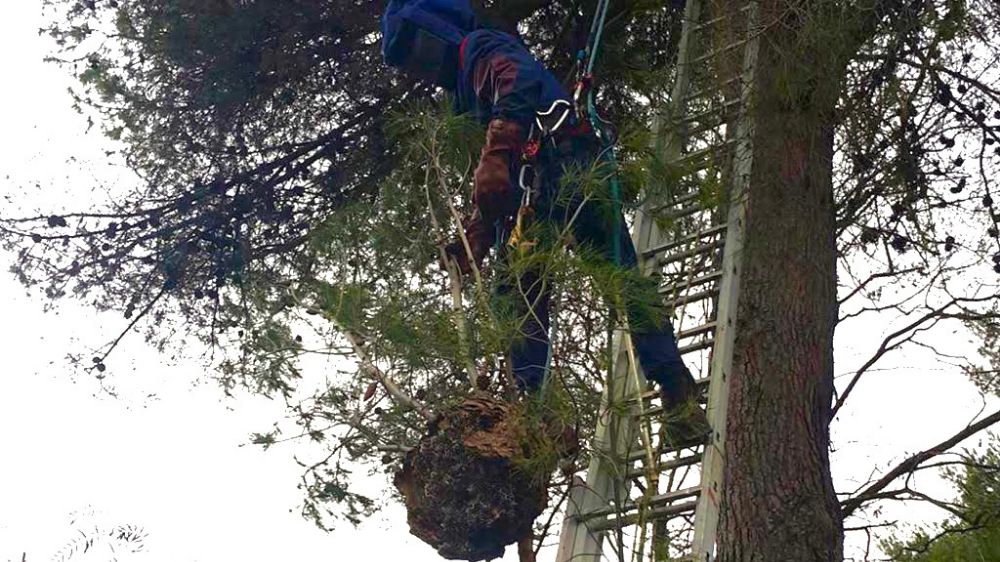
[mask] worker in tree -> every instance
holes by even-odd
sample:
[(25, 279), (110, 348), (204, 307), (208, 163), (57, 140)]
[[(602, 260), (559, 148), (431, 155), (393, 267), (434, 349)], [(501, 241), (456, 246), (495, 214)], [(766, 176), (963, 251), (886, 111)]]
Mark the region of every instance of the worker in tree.
[[(584, 119), (578, 118), (566, 89), (527, 49), (516, 36), (480, 25), (467, 0), (391, 0), (382, 17), (382, 49), (385, 62), (451, 92), (457, 113), (469, 112), (487, 127), (485, 143), (474, 175), (473, 214), (464, 224), (470, 251), (459, 241), (447, 247), (463, 274), (480, 265), (500, 235), (504, 243), (518, 228), (512, 226), (525, 200), (525, 189), (533, 190), (530, 209), (537, 221), (556, 221), (560, 227), (569, 224), (576, 245), (593, 250), (585, 253), (622, 268), (624, 303), (636, 351), (645, 375), (659, 384), (666, 409), (701, 436), (709, 431), (706, 419), (696, 399), (698, 394), (694, 379), (682, 361), (669, 319), (662, 311), (655, 280), (637, 274), (637, 255), (620, 212), (610, 214), (608, 203), (586, 199), (579, 193), (554, 197), (566, 170), (593, 167), (602, 147)], [(540, 388), (546, 371), (549, 347), (549, 288), (547, 281), (529, 272), (515, 284), (525, 295), (513, 300), (521, 303), (522, 335), (510, 350), (510, 363), (519, 387), (529, 392)], [(537, 181), (525, 180), (525, 165), (536, 171)], [(499, 292), (512, 292), (516, 289), (504, 285)]]

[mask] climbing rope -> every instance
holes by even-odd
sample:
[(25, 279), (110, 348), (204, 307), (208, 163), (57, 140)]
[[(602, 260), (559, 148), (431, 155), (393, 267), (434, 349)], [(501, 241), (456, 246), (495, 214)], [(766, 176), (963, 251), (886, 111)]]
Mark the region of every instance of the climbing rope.
[[(578, 53), (578, 78), (573, 97), (573, 107), (579, 120), (586, 120), (604, 145), (598, 158), (611, 165), (610, 189), (615, 220), (612, 243), (615, 266), (621, 266), (621, 248), (620, 219), (621, 213), (620, 190), (617, 174), (617, 165), (611, 139), (605, 122), (599, 117), (589, 85), (601, 42), (609, 4), (609, 0), (599, 0), (597, 10), (591, 25), (587, 47)], [(507, 243), (511, 250), (524, 254), (536, 245), (536, 241), (526, 237), (526, 231), (534, 216), (531, 199), (534, 186), (534, 164), (542, 139), (553, 133), (563, 125), (569, 112), (567, 110), (550, 129), (545, 127), (541, 119), (536, 119), (537, 128), (533, 126), (522, 154), (522, 164), (518, 182), (524, 196)], [(553, 360), (555, 342), (558, 331), (557, 315), (552, 315), (549, 331), (549, 344), (543, 378), (543, 385), (547, 384)], [(563, 102), (557, 101), (548, 110), (539, 114), (544, 117), (555, 113)], [(586, 115), (580, 104), (585, 93)]]
[(574, 89), (573, 102), (578, 118), (587, 120), (600, 141), (604, 144), (599, 159), (608, 165), (610, 170), (609, 189), (612, 202), (612, 215), (615, 221), (613, 232), (613, 251), (616, 265), (621, 266), (621, 247), (620, 220), (622, 208), (620, 186), (617, 170), (617, 163), (614, 147), (614, 142), (607, 123), (599, 116), (594, 99), (593, 80), (593, 71), (600, 51), (610, 0), (598, 0), (594, 17), (591, 24), (587, 46), (577, 54), (577, 82)]

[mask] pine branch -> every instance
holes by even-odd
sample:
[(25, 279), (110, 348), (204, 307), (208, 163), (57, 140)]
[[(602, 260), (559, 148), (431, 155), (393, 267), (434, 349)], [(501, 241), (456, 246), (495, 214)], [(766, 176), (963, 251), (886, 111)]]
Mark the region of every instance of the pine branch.
[[(400, 405), (414, 410), (426, 420), (431, 421), (433, 417), (424, 404), (402, 390), (385, 372), (378, 368), (370, 358), (364, 348), (364, 338), (354, 330), (342, 325), (333, 315), (315, 309), (309, 308), (311, 314), (319, 314), (332, 323), (336, 329), (344, 335), (350, 344), (354, 353), (357, 357), (359, 366), (362, 372), (370, 376), (386, 390), (392, 400)], [(298, 305), (303, 305), (302, 301), (293, 294), (291, 298), (296, 301)]]
[[(462, 289), (462, 277), (455, 260), (449, 257), (445, 248), (444, 231), (435, 213), (430, 191), (430, 179), (431, 167), (425, 173), (425, 193), (427, 201), (428, 213), (435, 231), (438, 235), (438, 252), (441, 263), (445, 264), (448, 276), (453, 313), (462, 353), (465, 357), (465, 366), (469, 382), (473, 390), (478, 389), (478, 376), (468, 340), (468, 329), (463, 302)], [(450, 199), (450, 191), (444, 181), (442, 168), (436, 150), (428, 150), (445, 201)], [(477, 281), (481, 281), (468, 241), (463, 231), (459, 229), (460, 234), (469, 262), (474, 269)]]
[(999, 411), (967, 427), (950, 438), (933, 447), (913, 455), (906, 459), (873, 484), (857, 495), (841, 502), (843, 518), (846, 518), (867, 502), (879, 498), (882, 491), (898, 478), (911, 473), (919, 468), (921, 464), (944, 453), (965, 439), (1000, 422), (1000, 411)]
[(361, 370), (379, 382), (395, 402), (413, 409), (425, 419), (431, 421), (434, 417), (423, 404), (403, 391), (392, 379), (372, 362), (364, 349), (361, 336), (351, 330), (338, 326), (350, 343), (358, 359)]

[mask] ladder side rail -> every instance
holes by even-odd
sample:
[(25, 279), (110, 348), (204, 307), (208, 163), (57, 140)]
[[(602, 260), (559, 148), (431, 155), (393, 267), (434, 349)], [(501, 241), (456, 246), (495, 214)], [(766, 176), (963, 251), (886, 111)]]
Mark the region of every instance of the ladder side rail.
[[(686, 104), (685, 99), (690, 88), (692, 48), (694, 29), (701, 16), (702, 8), (702, 0), (690, 0), (686, 3), (682, 23), (682, 35), (678, 45), (676, 78), (671, 92), (668, 115), (664, 116), (658, 112), (654, 124), (654, 152), (668, 163), (679, 156), (686, 135), (684, 131), (685, 126), (676, 124), (676, 118), (685, 110)], [(658, 268), (655, 259), (644, 259), (643, 250), (658, 243), (660, 234), (655, 222), (655, 205), (647, 192), (645, 201), (636, 212), (633, 241), (636, 247), (641, 271), (648, 276)]]
[[(638, 408), (628, 408), (629, 399), (640, 395), (645, 385), (645, 379), (628, 372), (627, 350), (622, 350), (622, 338), (618, 337), (614, 347), (614, 382), (606, 386), (602, 399), (602, 411), (595, 436), (595, 454), (591, 461), (586, 482), (578, 481), (564, 522), (557, 561), (578, 560), (594, 562), (602, 558), (603, 531), (608, 527), (594, 528), (582, 522), (579, 516), (613, 503), (620, 505), (629, 495), (628, 489), (629, 483), (621, 459), (622, 446), (627, 451), (634, 443), (637, 430), (632, 411)], [(686, 125), (677, 118), (686, 110), (692, 75), (691, 52), (692, 30), (700, 16), (701, 2), (694, 0), (687, 4), (681, 43), (679, 47), (678, 73), (671, 102), (673, 112), (665, 122), (661, 115), (657, 121), (657, 151), (670, 161), (679, 158), (687, 140)], [(658, 242), (660, 234), (653, 216), (657, 208), (647, 198), (636, 217), (633, 238), (641, 257), (648, 246)], [(661, 266), (656, 255), (642, 261), (643, 272), (647, 274), (657, 272)], [(733, 158), (730, 154), (725, 170), (731, 172)], [(618, 412), (623, 404), (627, 412)], [(641, 401), (635, 401), (641, 411)], [(621, 406), (613, 409), (616, 402)], [(723, 126), (728, 119), (723, 118)]]
[(736, 138), (737, 146), (733, 161), (732, 182), (729, 195), (728, 228), (723, 254), (723, 273), (718, 307), (718, 324), (711, 364), (708, 403), (709, 421), (714, 430), (711, 442), (706, 450), (702, 466), (702, 491), (696, 511), (693, 550), (693, 559), (699, 562), (710, 562), (714, 561), (720, 510), (721, 490), (725, 452), (726, 424), (730, 378), (737, 325), (738, 302), (742, 272), (739, 265), (745, 241), (746, 200), (753, 162), (752, 141), (754, 126), (751, 110), (753, 91), (753, 77), (757, 62), (758, 43), (758, 8), (755, 1), (751, 1), (747, 15), (748, 37), (743, 60), (740, 116), (737, 122)]
[[(624, 486), (627, 480), (613, 464), (614, 460), (606, 454), (607, 448), (617, 437), (631, 436), (634, 416), (629, 411), (620, 416), (614, 410), (615, 398), (639, 395), (641, 388), (631, 389), (633, 394), (624, 394), (633, 378), (619, 366), (628, 365), (621, 342), (617, 341), (613, 347), (614, 371), (618, 382), (606, 386), (602, 394), (601, 411), (595, 431), (594, 452), (588, 467), (586, 481), (575, 484), (566, 510), (557, 557), (557, 562), (600, 562), (602, 552), (603, 532), (591, 531), (578, 515), (603, 507), (610, 500), (617, 482)], [(681, 109), (680, 104), (688, 88), (687, 79), (689, 69), (690, 45), (693, 28), (700, 16), (701, 0), (690, 0), (686, 3), (678, 55), (678, 76), (675, 82), (671, 102)], [(652, 214), (640, 209), (636, 214), (633, 239), (644, 275), (652, 272), (642, 259), (642, 251), (656, 232)], [(658, 118), (656, 125), (656, 141), (659, 146), (664, 131), (669, 135), (673, 128), (672, 117), (668, 121)], [(620, 489), (613, 499), (620, 501), (623, 495)], [(620, 468), (627, 468), (624, 462)]]
[(636, 437), (637, 424), (633, 422), (640, 401), (628, 400), (639, 395), (645, 386), (645, 379), (638, 368), (637, 376), (632, 376), (627, 350), (623, 344), (620, 331), (616, 331), (612, 348), (615, 359), (610, 384), (606, 385), (603, 392), (591, 459), (588, 467), (586, 480), (574, 484), (579, 489), (571, 492), (571, 501), (568, 506), (561, 533), (559, 553), (556, 559), (560, 562), (600, 562), (602, 552), (604, 531), (591, 530), (582, 515), (625, 502), (628, 496), (627, 459)]

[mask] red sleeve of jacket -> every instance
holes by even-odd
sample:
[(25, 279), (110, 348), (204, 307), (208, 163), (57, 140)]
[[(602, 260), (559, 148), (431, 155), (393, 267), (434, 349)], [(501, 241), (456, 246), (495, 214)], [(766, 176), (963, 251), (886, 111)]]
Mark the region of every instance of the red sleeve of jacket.
[(541, 84), (531, 76), (536, 73), (524, 70), (538, 64), (525, 50), (523, 54), (510, 50), (477, 60), (472, 74), (473, 88), (478, 99), (485, 105), (492, 107), (492, 118), (514, 121), (526, 127), (531, 121), (540, 103)]

